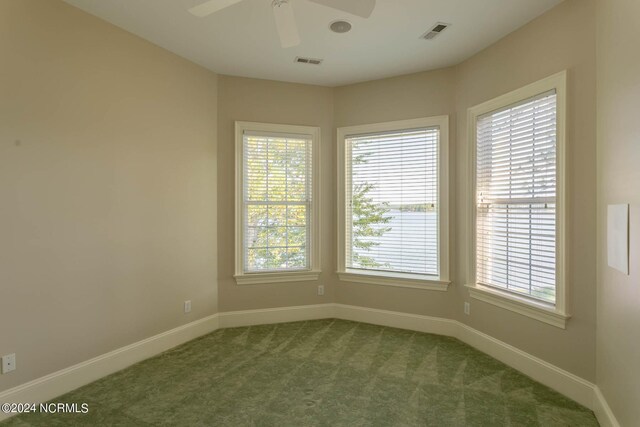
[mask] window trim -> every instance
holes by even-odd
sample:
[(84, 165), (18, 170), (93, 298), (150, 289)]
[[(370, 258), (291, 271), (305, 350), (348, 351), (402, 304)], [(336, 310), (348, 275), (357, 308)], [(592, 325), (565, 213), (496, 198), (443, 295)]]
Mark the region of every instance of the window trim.
[[(235, 126), (235, 272), (234, 277), (237, 285), (249, 285), (269, 283), (312, 281), (318, 280), (320, 272), (320, 179), (321, 175), (319, 149), (321, 133), (319, 127), (236, 121)], [(243, 150), (243, 139), (245, 131), (293, 134), (311, 136), (312, 144), (312, 191), (309, 257), (310, 269), (270, 272), (245, 272), (243, 265), (243, 244), (244, 240), (243, 219), (243, 177), (244, 173)]]
[[(468, 280), (467, 288), (471, 297), (563, 329), (566, 329), (566, 322), (570, 317), (567, 310), (566, 259), (566, 122), (567, 109), (566, 86), (567, 74), (566, 70), (553, 75), (468, 109), (469, 173), (469, 192), (468, 227), (469, 231)], [(557, 160), (556, 185), (557, 212), (556, 223), (556, 300), (555, 304), (546, 303), (500, 289), (481, 285), (476, 282), (476, 210), (477, 206), (476, 191), (476, 129), (478, 117), (487, 113), (504, 108), (540, 94), (556, 89), (557, 125), (556, 156)]]
[[(449, 115), (438, 116), (344, 127), (337, 128), (337, 148), (338, 152), (337, 179), (337, 240), (338, 248), (337, 273), (340, 280), (367, 284), (415, 288), (426, 290), (446, 291), (450, 283), (449, 233)], [(409, 129), (432, 127), (439, 126), (440, 134), (438, 146), (438, 195), (440, 208), (438, 222), (439, 276), (431, 276), (407, 273), (381, 272), (346, 268), (346, 226), (345, 222), (346, 178), (346, 148), (345, 139), (350, 135), (404, 130)]]

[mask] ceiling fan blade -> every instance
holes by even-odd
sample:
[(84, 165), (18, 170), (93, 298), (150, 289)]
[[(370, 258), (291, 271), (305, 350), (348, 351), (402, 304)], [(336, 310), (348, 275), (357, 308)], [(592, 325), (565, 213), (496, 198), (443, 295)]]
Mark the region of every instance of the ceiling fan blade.
[(296, 46), (300, 44), (300, 39), (295, 18), (291, 4), (285, 1), (285, 2), (274, 3), (273, 7), (276, 26), (280, 39), (282, 47), (285, 48)]
[(218, 11), (238, 3), (243, 0), (210, 0), (205, 2), (188, 9), (190, 13), (198, 17), (205, 17)]
[(365, 18), (369, 18), (375, 7), (376, 0), (308, 0), (310, 1), (319, 4)]

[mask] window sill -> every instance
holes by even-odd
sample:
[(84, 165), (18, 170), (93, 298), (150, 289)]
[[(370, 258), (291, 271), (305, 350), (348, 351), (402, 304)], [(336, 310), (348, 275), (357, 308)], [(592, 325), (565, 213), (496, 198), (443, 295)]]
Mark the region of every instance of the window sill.
[(305, 271), (290, 271), (282, 272), (260, 273), (249, 273), (237, 275), (234, 276), (237, 285), (248, 285), (272, 283), (294, 282), (309, 281), (314, 281), (318, 279), (321, 272), (316, 270), (311, 271), (307, 270)]
[(366, 273), (350, 271), (346, 271), (337, 273), (340, 280), (345, 281), (368, 284), (400, 287), (439, 291), (447, 291), (450, 281), (440, 280), (435, 277), (426, 280), (424, 276), (413, 274), (370, 273)]
[(480, 285), (466, 285), (472, 298), (506, 309), (548, 324), (562, 329), (566, 329), (566, 323), (570, 316), (558, 310), (552, 305), (533, 301), (505, 292)]

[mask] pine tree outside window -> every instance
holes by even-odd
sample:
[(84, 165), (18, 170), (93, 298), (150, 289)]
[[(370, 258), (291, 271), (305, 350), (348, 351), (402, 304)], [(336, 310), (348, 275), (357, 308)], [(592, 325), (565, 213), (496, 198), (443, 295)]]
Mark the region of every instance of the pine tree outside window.
[(406, 286), (445, 291), (448, 284), (448, 186), (447, 165), (448, 117), (429, 118), (351, 127), (338, 129), (339, 159), (339, 276), (341, 280), (397, 286)]

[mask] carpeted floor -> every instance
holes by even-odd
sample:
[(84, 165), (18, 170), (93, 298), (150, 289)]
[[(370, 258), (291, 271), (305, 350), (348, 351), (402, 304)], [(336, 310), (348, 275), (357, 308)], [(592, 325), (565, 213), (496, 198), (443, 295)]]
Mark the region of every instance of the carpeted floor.
[(204, 426), (460, 426), (598, 426), (597, 421), (589, 410), (453, 338), (339, 320), (321, 320), (220, 330), (88, 385), (59, 398), (55, 402), (88, 403), (89, 414), (26, 414), (10, 419), (3, 426), (37, 426), (108, 425), (131, 426), (157, 425)]

